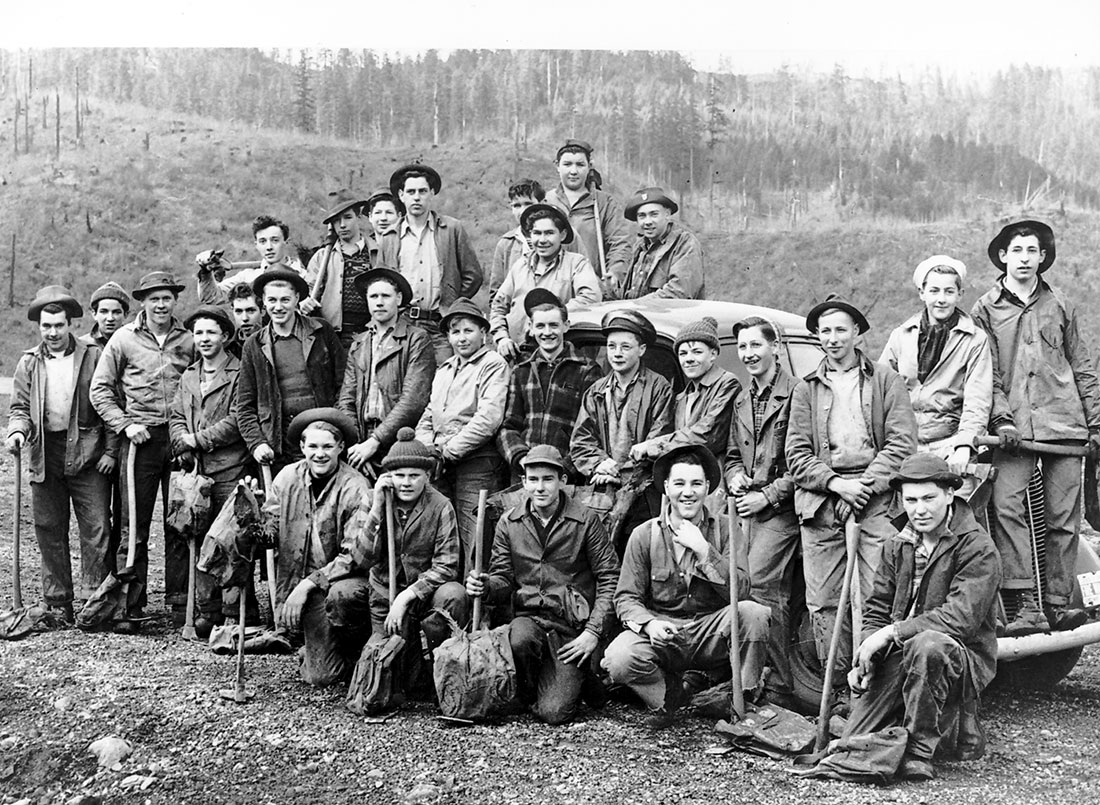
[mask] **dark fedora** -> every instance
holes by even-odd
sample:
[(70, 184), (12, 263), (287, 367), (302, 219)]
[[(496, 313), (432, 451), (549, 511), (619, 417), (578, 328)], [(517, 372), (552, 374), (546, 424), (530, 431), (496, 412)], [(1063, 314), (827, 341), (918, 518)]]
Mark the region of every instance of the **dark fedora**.
[(616, 331), (623, 331), (635, 333), (644, 345), (651, 346), (656, 342), (656, 330), (652, 323), (642, 314), (634, 310), (626, 309), (622, 310), (612, 310), (604, 316), (600, 326), (605, 337)]
[(186, 329), (191, 330), (194, 322), (201, 318), (212, 319), (218, 322), (229, 341), (234, 337), (236, 329), (231, 317), (220, 307), (212, 305), (203, 305), (197, 309), (185, 319), (184, 324)]
[(345, 448), (358, 443), (359, 439), (358, 429), (355, 422), (349, 415), (334, 407), (320, 407), (306, 410), (295, 416), (289, 424), (287, 432), (287, 439), (292, 444), (299, 442), (305, 429), (314, 422), (325, 422), (334, 426), (343, 434)]
[(721, 469), (717, 460), (711, 451), (704, 445), (683, 445), (672, 449), (656, 459), (653, 465), (653, 482), (658, 492), (662, 490), (671, 468), (677, 459), (689, 455), (697, 457), (704, 468), (708, 486), (708, 492), (715, 491), (721, 482)]
[(473, 301), (465, 297), (460, 297), (451, 304), (440, 320), (440, 330), (444, 333), (448, 332), (451, 321), (456, 318), (468, 318), (477, 322), (487, 330), (491, 327), (489, 320)]
[(639, 209), (646, 204), (657, 203), (665, 207), (672, 213), (678, 212), (678, 205), (661, 187), (648, 187), (637, 190), (625, 206), (624, 217), (629, 220), (636, 222)]
[(870, 329), (868, 321), (862, 312), (852, 304), (842, 297), (836, 294), (831, 294), (826, 297), (826, 300), (814, 306), (806, 316), (806, 327), (808, 331), (816, 334), (820, 317), (826, 312), (834, 310), (840, 310), (849, 314), (856, 324), (858, 333), (862, 334)]
[(925, 453), (917, 453), (904, 459), (898, 470), (889, 481), (891, 487), (897, 491), (904, 483), (920, 483), (931, 482), (949, 487), (955, 491), (963, 485), (963, 478), (950, 470), (946, 461), (931, 454)]
[(83, 314), (82, 307), (76, 298), (72, 296), (64, 286), (58, 285), (48, 285), (39, 290), (29, 306), (27, 315), (29, 321), (38, 321), (44, 307), (51, 304), (59, 305), (66, 311), (70, 319), (80, 318)]
[(357, 291), (365, 298), (370, 284), (377, 280), (384, 280), (393, 284), (398, 290), (400, 297), (399, 307), (406, 307), (412, 302), (413, 292), (411, 286), (407, 279), (397, 271), (386, 268), (373, 268), (355, 277), (354, 282)]
[(342, 189), (329, 194), (329, 207), (325, 217), (323, 219), (323, 224), (329, 224), (338, 218), (346, 211), (350, 209), (363, 207), (367, 202), (362, 197), (347, 190)]
[(391, 175), (389, 183), (390, 191), (395, 197), (399, 197), (400, 191), (404, 188), (405, 180), (410, 174), (423, 176), (427, 179), (429, 186), (433, 193), (437, 194), (441, 191), (442, 181), (440, 175), (435, 169), (423, 164), (413, 163), (401, 167)]
[(555, 158), (555, 162), (559, 161), (563, 153), (570, 152), (581, 152), (585, 153), (587, 159), (591, 160), (591, 155), (594, 149), (592, 145), (586, 141), (572, 138), (566, 140), (564, 144), (557, 149)]
[(177, 295), (184, 290), (185, 286), (179, 284), (171, 273), (163, 271), (155, 271), (147, 274), (142, 277), (137, 288), (132, 291), (131, 296), (139, 302), (151, 293), (160, 290), (168, 290)]
[(527, 292), (524, 297), (523, 302), (524, 309), (529, 319), (531, 317), (533, 308), (540, 305), (551, 304), (557, 307), (563, 311), (567, 311), (567, 307), (558, 296), (548, 289), (543, 287), (536, 287)]
[(1006, 264), (1000, 257), (1000, 251), (1006, 251), (1013, 237), (1018, 234), (1020, 230), (1029, 229), (1038, 237), (1040, 248), (1044, 253), (1044, 257), (1037, 269), (1037, 273), (1042, 274), (1055, 262), (1056, 252), (1055, 237), (1052, 229), (1048, 224), (1034, 220), (1024, 220), (1006, 225), (989, 243), (987, 251), (990, 260), (1002, 273), (1006, 271)]
[(252, 283), (253, 290), (257, 299), (262, 301), (265, 286), (271, 282), (278, 281), (286, 282), (292, 285), (298, 293), (300, 300), (310, 295), (310, 287), (304, 278), (296, 271), (283, 263), (277, 263), (264, 270)]
[(396, 195), (387, 187), (376, 189), (367, 199), (364, 206), (368, 216), (376, 203), (380, 201), (390, 201), (394, 206), (399, 215), (404, 215), (406, 211), (404, 205)]
[(574, 231), (565, 213), (555, 205), (544, 203), (537, 203), (528, 207), (521, 213), (520, 224), (523, 234), (529, 234), (535, 218), (550, 217), (563, 234), (563, 244), (571, 243), (574, 239)]

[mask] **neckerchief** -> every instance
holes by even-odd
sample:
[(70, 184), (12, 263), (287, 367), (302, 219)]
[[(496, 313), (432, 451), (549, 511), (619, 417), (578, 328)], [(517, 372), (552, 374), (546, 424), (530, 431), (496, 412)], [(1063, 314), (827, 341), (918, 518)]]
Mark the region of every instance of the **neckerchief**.
[(918, 338), (918, 380), (923, 383), (938, 363), (951, 332), (958, 323), (960, 314), (957, 308), (947, 320), (941, 323), (932, 323), (926, 308), (921, 319)]

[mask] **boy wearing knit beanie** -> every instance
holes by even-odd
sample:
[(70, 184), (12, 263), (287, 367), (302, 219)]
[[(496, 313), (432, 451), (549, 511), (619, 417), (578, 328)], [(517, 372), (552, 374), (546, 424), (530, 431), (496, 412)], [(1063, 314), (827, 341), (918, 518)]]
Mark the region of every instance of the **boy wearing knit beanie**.
[(89, 305), (96, 323), (88, 334), (81, 338), (87, 344), (98, 344), (101, 348), (105, 347), (108, 340), (125, 322), (130, 310), (130, 300), (127, 291), (116, 282), (108, 281), (93, 292)]

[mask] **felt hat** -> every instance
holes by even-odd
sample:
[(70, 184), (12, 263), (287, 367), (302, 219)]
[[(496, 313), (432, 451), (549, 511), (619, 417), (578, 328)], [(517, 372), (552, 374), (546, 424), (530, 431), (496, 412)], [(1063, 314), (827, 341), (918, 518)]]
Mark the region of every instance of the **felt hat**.
[(1044, 253), (1044, 257), (1038, 268), (1037, 272), (1042, 275), (1055, 261), (1056, 253), (1055, 238), (1052, 228), (1047, 224), (1034, 220), (1023, 220), (1006, 225), (991, 241), (988, 246), (987, 252), (991, 261), (1002, 273), (1006, 271), (1006, 265), (1000, 257), (1000, 251), (1007, 250), (1012, 238), (1017, 231), (1022, 228), (1033, 230), (1038, 237), (1040, 248)]
[(416, 439), (414, 429), (406, 426), (398, 431), (397, 440), (391, 447), (382, 461), (383, 468), (387, 471), (402, 468), (411, 468), (420, 469), (430, 472), (435, 468), (436, 460), (433, 454), (426, 446)]
[(656, 489), (662, 490), (671, 468), (677, 459), (690, 454), (698, 458), (704, 469), (708, 485), (708, 493), (717, 489), (721, 482), (721, 469), (716, 458), (706, 446), (693, 444), (675, 447), (656, 459), (653, 465), (653, 482)]
[(700, 320), (687, 324), (678, 332), (674, 341), (674, 351), (678, 350), (681, 344), (694, 341), (704, 343), (716, 350), (720, 350), (720, 344), (718, 334), (718, 323), (716, 319), (706, 316)]
[(229, 315), (220, 307), (213, 305), (203, 305), (190, 314), (184, 321), (184, 325), (186, 329), (191, 330), (195, 321), (201, 318), (212, 319), (218, 322), (226, 336), (228, 341), (234, 338), (236, 329), (234, 323)]
[(76, 298), (72, 296), (64, 286), (58, 285), (48, 285), (39, 290), (29, 306), (27, 316), (29, 321), (38, 321), (44, 307), (51, 304), (57, 304), (66, 310), (70, 319), (79, 318), (83, 316), (83, 310)]
[(365, 298), (370, 284), (377, 280), (385, 280), (395, 285), (400, 295), (399, 307), (406, 307), (412, 302), (413, 292), (411, 286), (407, 279), (400, 272), (386, 268), (373, 268), (355, 277), (354, 282), (357, 291)]
[(177, 295), (184, 290), (185, 286), (179, 284), (171, 273), (163, 271), (155, 271), (147, 274), (142, 277), (137, 288), (133, 290), (131, 294), (134, 299), (140, 302), (149, 294), (159, 290), (168, 290)]
[(538, 444), (533, 446), (529, 450), (519, 462), (522, 467), (535, 466), (548, 466), (553, 467), (564, 473), (569, 472), (558, 448), (551, 445)]
[(922, 289), (928, 274), (935, 268), (948, 268), (958, 273), (960, 289), (965, 280), (967, 275), (967, 269), (964, 263), (954, 258), (944, 255), (935, 255), (920, 262), (913, 273), (913, 281), (918, 289)]
[(471, 299), (464, 297), (458, 297), (447, 309), (440, 321), (440, 331), (446, 334), (449, 330), (450, 322), (456, 318), (468, 318), (477, 322), (487, 330), (491, 327), (488, 319)]
[(679, 209), (678, 204), (659, 187), (647, 187), (638, 190), (630, 199), (625, 207), (624, 216), (628, 220), (636, 222), (639, 209), (646, 204), (656, 203), (666, 207), (672, 213), (676, 213)]
[(427, 165), (416, 163), (404, 165), (391, 175), (389, 183), (390, 191), (398, 199), (400, 191), (404, 188), (405, 180), (410, 173), (417, 174), (423, 174), (427, 179), (429, 186), (433, 193), (437, 194), (441, 191), (442, 181), (440, 175), (436, 170)]
[(925, 453), (916, 453), (904, 459), (896, 473), (890, 478), (889, 485), (897, 491), (905, 482), (916, 483), (931, 482), (947, 486), (955, 490), (959, 489), (963, 484), (963, 478), (950, 470), (946, 461), (931, 454)]
[(540, 305), (549, 304), (556, 306), (563, 311), (567, 311), (566, 306), (556, 294), (544, 287), (535, 287), (526, 293), (523, 300), (523, 307), (529, 319), (532, 313), (533, 308)]
[(98, 302), (107, 299), (113, 299), (119, 302), (127, 314), (130, 309), (130, 297), (122, 286), (113, 281), (108, 281), (93, 292), (90, 302), (90, 306), (93, 311), (96, 309)]
[(292, 444), (299, 442), (305, 429), (314, 422), (325, 422), (337, 428), (343, 435), (345, 448), (358, 443), (359, 437), (357, 425), (351, 417), (339, 409), (332, 407), (319, 407), (302, 411), (291, 420), (287, 430), (287, 440)]
[(289, 283), (297, 292), (300, 300), (310, 295), (310, 287), (304, 278), (296, 271), (284, 263), (276, 263), (266, 269), (253, 280), (252, 287), (257, 300), (262, 300), (265, 286), (271, 282), (280, 281)]
[(601, 325), (601, 330), (605, 336), (617, 331), (623, 331), (635, 333), (644, 345), (651, 346), (656, 342), (656, 331), (652, 323), (643, 315), (635, 310), (627, 309), (617, 309), (609, 312), (604, 316)]
[(821, 316), (828, 311), (839, 310), (846, 312), (854, 319), (859, 335), (870, 329), (868, 321), (862, 312), (852, 304), (842, 297), (836, 294), (829, 294), (824, 301), (814, 306), (806, 316), (806, 327), (809, 332), (816, 333), (818, 328), (818, 323)]
[(586, 141), (570, 138), (565, 141), (557, 150), (555, 158), (555, 162), (559, 161), (562, 154), (566, 152), (570, 152), (583, 151), (588, 159), (591, 160), (591, 155), (594, 149), (592, 145)]
[(364, 208), (368, 215), (371, 211), (375, 203), (384, 200), (389, 201), (393, 204), (399, 215), (405, 215), (405, 206), (395, 194), (387, 187), (376, 189), (367, 199), (364, 205)]
[(540, 218), (549, 216), (563, 234), (562, 244), (571, 243), (574, 239), (574, 231), (565, 213), (557, 206), (545, 203), (537, 203), (529, 206), (521, 213), (520, 222), (521, 229), (525, 234), (529, 234), (533, 223), (533, 219), (537, 214)]
[(365, 206), (366, 202), (360, 195), (354, 194), (347, 190), (342, 189), (329, 194), (329, 207), (322, 222), (328, 224), (334, 221), (349, 209)]

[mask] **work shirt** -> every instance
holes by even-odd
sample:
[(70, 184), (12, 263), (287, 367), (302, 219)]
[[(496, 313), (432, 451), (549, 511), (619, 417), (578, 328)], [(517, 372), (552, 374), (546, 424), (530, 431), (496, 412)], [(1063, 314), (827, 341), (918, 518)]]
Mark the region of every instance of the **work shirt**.
[(67, 430), (73, 395), (74, 349), (70, 348), (65, 354), (58, 356), (46, 349), (44, 365), (46, 372), (46, 391), (45, 430), (50, 433)]
[[(563, 185), (556, 187), (546, 193), (545, 203), (556, 205), (566, 213), (575, 235), (574, 240), (564, 247), (569, 251), (583, 254), (601, 279), (614, 278), (614, 283), (621, 283), (626, 275), (630, 253), (630, 233), (621, 203), (603, 190), (585, 190), (571, 205)], [(600, 236), (601, 234), (605, 262), (600, 264)]]
[(873, 459), (875, 452), (867, 424), (863, 417), (861, 393), (862, 389), (862, 379), (858, 364), (846, 370), (835, 369), (826, 365), (823, 378), (833, 392), (833, 400), (828, 413), (828, 431), (831, 465), (838, 472), (864, 469)]
[(424, 227), (418, 234), (412, 227), (408, 218), (403, 218), (397, 229), (400, 239), (400, 250), (399, 254), (400, 272), (409, 282), (412, 289), (412, 304), (425, 310), (438, 311), (440, 306), (441, 271), (435, 241), (436, 219), (430, 212)]
[(455, 354), (438, 368), (432, 383), (430, 400), (416, 427), (416, 438), (423, 444), (436, 447), (446, 461), (458, 461), (492, 441), (504, 419), (504, 411), (512, 373), (506, 360), (487, 346), (483, 347), (466, 361)]
[(571, 311), (581, 305), (597, 303), (603, 300), (599, 279), (591, 265), (583, 255), (567, 252), (563, 248), (549, 265), (544, 265), (535, 252), (513, 264), (495, 294), (490, 306), (490, 324), (493, 338), (498, 342), (508, 337), (516, 343), (523, 343), (529, 319), (524, 306), (525, 296), (536, 287), (548, 289)]
[(511, 266), (521, 259), (526, 259), (532, 252), (532, 247), (519, 226), (504, 234), (499, 240), (495, 248), (490, 270), (490, 304)]

